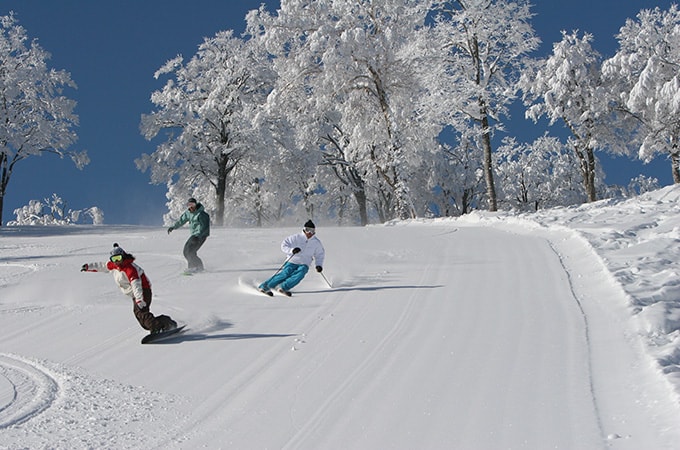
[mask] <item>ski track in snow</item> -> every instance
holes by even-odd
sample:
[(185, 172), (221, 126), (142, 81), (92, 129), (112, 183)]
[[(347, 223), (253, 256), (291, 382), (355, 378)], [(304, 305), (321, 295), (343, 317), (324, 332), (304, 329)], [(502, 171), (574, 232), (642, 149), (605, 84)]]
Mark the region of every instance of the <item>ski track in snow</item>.
[[(330, 408), (337, 405), (339, 399), (346, 395), (349, 390), (363, 379), (370, 378), (370, 374), (376, 369), (373, 365), (392, 343), (399, 339), (406, 331), (416, 310), (417, 293), (415, 291), (409, 298), (399, 317), (394, 323), (391, 329), (386, 332), (381, 339), (364, 358), (334, 390), (328, 394), (322, 403), (316, 407), (316, 411), (302, 424), (298, 424), (297, 430), (283, 448), (292, 449), (303, 447), (306, 439), (315, 434), (322, 423), (327, 418), (326, 414)], [(431, 268), (427, 267), (423, 272), (423, 279)]]
[[(193, 277), (183, 277), (181, 251), (186, 234), (139, 228), (99, 228), (91, 234), (25, 237), (26, 247), (13, 246), (0, 279), (0, 319), (5, 347), (0, 355), (0, 447), (11, 449), (123, 449), (148, 448), (413, 449), (564, 448), (630, 450), (675, 448), (678, 411), (650, 358), (646, 357), (631, 325), (626, 292), (582, 234), (557, 225), (544, 225), (520, 218), (475, 214), (459, 219), (399, 222), (380, 227), (319, 229), (328, 257), (324, 272), (332, 282), (332, 289), (312, 270), (290, 297), (265, 297), (254, 288), (281, 267), (280, 239), (294, 230), (236, 230), (217, 228), (200, 254), (209, 270)], [(152, 311), (188, 324), (185, 332), (165, 345), (143, 346), (138, 343), (144, 334), (131, 315), (130, 301), (117, 291), (109, 274), (79, 273), (80, 263), (105, 259), (114, 240), (136, 255), (155, 286)], [(613, 231), (602, 239), (625, 251), (624, 238)], [(631, 270), (648, 271), (641, 259)], [(663, 287), (674, 288), (668, 272)]]
[(123, 385), (107, 380), (96, 380), (73, 369), (45, 361), (37, 361), (15, 355), (2, 353), (0, 357), (0, 434), (3, 449), (86, 449), (101, 448), (132, 449), (139, 448), (141, 442), (151, 446), (160, 440), (169, 430), (178, 418), (177, 410), (186, 401), (178, 397), (156, 393), (144, 388)]
[(37, 364), (33, 364), (19, 358), (4, 354), (0, 354), (0, 373), (4, 382), (4, 388), (0, 389), (0, 429), (20, 424), (36, 416), (51, 406), (56, 399), (59, 392), (59, 383), (43, 368)]

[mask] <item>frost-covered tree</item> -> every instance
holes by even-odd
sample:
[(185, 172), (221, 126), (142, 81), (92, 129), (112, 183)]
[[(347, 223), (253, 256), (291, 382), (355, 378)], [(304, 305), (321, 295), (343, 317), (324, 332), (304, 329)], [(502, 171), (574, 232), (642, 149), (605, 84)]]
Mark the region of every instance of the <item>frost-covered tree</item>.
[[(165, 141), (150, 155), (143, 155), (137, 161), (138, 168), (143, 171), (150, 169), (152, 183), (166, 183), (173, 195), (169, 199), (170, 210), (176, 212), (182, 211), (187, 196), (201, 197), (204, 205), (213, 212), (213, 219), (217, 225), (222, 225), (225, 217), (225, 201), (228, 195), (229, 178), (237, 165), (251, 152), (264, 150), (255, 125), (258, 109), (270, 91), (271, 77), (269, 70), (270, 65), (248, 41), (234, 37), (233, 31), (221, 31), (211, 38), (206, 38), (190, 61), (184, 64), (181, 55), (168, 62), (156, 72), (155, 77), (171, 75), (164, 88), (153, 93), (151, 99), (158, 110), (142, 117), (141, 132), (148, 140), (154, 139), (163, 129), (168, 132)], [(250, 180), (253, 176), (243, 173)]]
[[(439, 3), (435, 27), (438, 46), (448, 51), (441, 88), (449, 97), (444, 100), (451, 113), (448, 124), (459, 130), (471, 127), (479, 137), (483, 155), (482, 168), (486, 184), (489, 211), (497, 210), (497, 197), (493, 174), (492, 137), (494, 130), (502, 125), (502, 118), (508, 115), (508, 105), (514, 101), (517, 91), (517, 82), (528, 54), (538, 47), (540, 40), (536, 37), (530, 22), (532, 16), (529, 3), (525, 1), (497, 0), (456, 0)], [(437, 77), (442, 71), (434, 71)]]
[(586, 33), (580, 39), (577, 32), (570, 33), (562, 32), (563, 39), (554, 45), (552, 55), (536, 64), (534, 71), (527, 71), (522, 77), (520, 84), (524, 94), (525, 103), (528, 107), (525, 115), (535, 121), (545, 115), (549, 120), (551, 125), (562, 120), (570, 133), (568, 144), (578, 158), (587, 200), (591, 202), (597, 200), (596, 178), (597, 170), (597, 161), (595, 151), (607, 151), (619, 154), (626, 154), (627, 148), (619, 130), (621, 126), (617, 119), (610, 88), (602, 77), (601, 66), (601, 55), (591, 47), (592, 35)]
[[(320, 136), (323, 159), (322, 165), (326, 166), (334, 176), (334, 180), (329, 180), (329, 186), (335, 186), (339, 184), (338, 188), (333, 189), (337, 194), (350, 193), (355, 200), (361, 225), (369, 224), (368, 213), (368, 203), (366, 183), (367, 179), (366, 173), (358, 162), (347, 158), (353, 154), (348, 150), (349, 140), (338, 124), (328, 121), (325, 128), (325, 133)], [(339, 194), (337, 201), (344, 206), (340, 209), (345, 210), (346, 203)]]
[(415, 216), (414, 191), (422, 188), (414, 172), (434, 148), (438, 122), (424, 115), (421, 101), (428, 94), (422, 82), (423, 73), (429, 68), (422, 56), (428, 49), (425, 24), (431, 2), (420, 0), (334, 0), (328, 1), (284, 0), (276, 15), (266, 12), (264, 7), (250, 13), (247, 18), (249, 32), (272, 56), (279, 80), (269, 103), (271, 110), (284, 110), (295, 126), (298, 142), (313, 143), (323, 154), (323, 166), (337, 176), (337, 186), (327, 186), (328, 191), (351, 190), (358, 204), (362, 224), (367, 221), (364, 203), (373, 205), (381, 220)]
[(632, 197), (656, 190), (660, 189), (659, 180), (654, 177), (648, 177), (644, 175), (639, 175), (631, 179), (629, 184), (627, 188), (627, 196)]
[(608, 77), (615, 81), (619, 100), (624, 108), (641, 121), (640, 133), (641, 144), (638, 151), (638, 157), (646, 163), (661, 153), (670, 156), (674, 183), (680, 183), (680, 11), (675, 3), (666, 12), (658, 8), (651, 10), (642, 10), (637, 16), (637, 20), (628, 19), (617, 36), (619, 48), (616, 54), (604, 63), (603, 70)]
[(82, 216), (87, 216), (92, 220), (92, 224), (97, 225), (103, 224), (104, 219), (104, 215), (102, 210), (96, 206), (82, 210), (72, 210), (68, 208), (66, 203), (61, 197), (56, 194), (52, 194), (51, 198), (46, 198), (42, 201), (34, 200), (30, 200), (29, 204), (14, 210), (16, 220), (8, 222), (8, 225), (14, 226), (27, 225), (71, 225), (84, 222)]
[(50, 55), (38, 45), (37, 41), (28, 41), (26, 30), (19, 25), (13, 14), (0, 17), (0, 225), (1, 227), (4, 199), (12, 173), (17, 163), (31, 156), (47, 153), (54, 153), (61, 157), (69, 156), (79, 169), (90, 163), (86, 152), (76, 152), (68, 150), (77, 139), (74, 129), (78, 124), (78, 117), (74, 112), (76, 102), (66, 97), (63, 92), (65, 87), (76, 88), (67, 71), (50, 69), (47, 64)]
[(428, 176), (427, 186), (432, 186), (430, 202), (431, 202), (431, 215), (448, 217), (466, 214), (475, 209), (479, 208), (485, 195), (485, 184), (482, 166), (481, 147), (475, 142), (478, 136), (473, 135), (458, 134), (457, 139), (458, 146), (453, 146), (443, 143), (437, 158), (430, 161), (430, 166), (426, 172)]
[(528, 144), (518, 144), (514, 138), (506, 138), (495, 154), (498, 177), (500, 181), (503, 202), (520, 211), (535, 211), (539, 209), (583, 203), (585, 199), (585, 191), (578, 175), (578, 161), (570, 151), (555, 137), (544, 136)]

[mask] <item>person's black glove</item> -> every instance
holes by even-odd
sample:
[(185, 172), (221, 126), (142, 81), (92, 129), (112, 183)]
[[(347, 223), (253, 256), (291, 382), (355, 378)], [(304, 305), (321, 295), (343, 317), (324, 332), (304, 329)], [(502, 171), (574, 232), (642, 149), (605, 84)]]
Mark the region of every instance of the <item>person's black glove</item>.
[(322, 266), (316, 266), (316, 271), (320, 273), (321, 273), (323, 269)]
[(293, 249), (292, 252), (294, 254), (296, 254), (300, 252), (301, 250), (301, 249), (297, 247)]
[(170, 234), (174, 229), (173, 227), (169, 227), (167, 230), (167, 233)]

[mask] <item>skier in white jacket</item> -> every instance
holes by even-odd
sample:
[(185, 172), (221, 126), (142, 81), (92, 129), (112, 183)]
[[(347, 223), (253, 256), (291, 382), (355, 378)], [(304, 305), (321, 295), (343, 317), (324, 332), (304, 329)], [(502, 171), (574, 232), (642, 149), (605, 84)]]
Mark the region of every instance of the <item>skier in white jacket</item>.
[(289, 236), (282, 241), (281, 246), (281, 250), (286, 254), (288, 258), (280, 271), (264, 282), (259, 285), (259, 290), (268, 295), (273, 295), (270, 290), (279, 286), (278, 291), (284, 295), (291, 296), (290, 290), (299, 283), (306, 275), (313, 261), (317, 272), (322, 272), (325, 255), (325, 251), (321, 241), (315, 236), (315, 224), (309, 219), (304, 225), (302, 232)]

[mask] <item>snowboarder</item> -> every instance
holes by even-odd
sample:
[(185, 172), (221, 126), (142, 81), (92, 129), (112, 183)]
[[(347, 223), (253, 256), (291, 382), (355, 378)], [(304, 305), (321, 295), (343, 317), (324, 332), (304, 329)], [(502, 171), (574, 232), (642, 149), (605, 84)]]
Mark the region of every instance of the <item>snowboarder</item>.
[(205, 242), (210, 233), (210, 218), (207, 212), (205, 212), (203, 205), (199, 203), (193, 197), (188, 199), (187, 204), (187, 210), (180, 217), (167, 231), (169, 235), (175, 229), (179, 228), (189, 221), (190, 227), (190, 236), (186, 242), (183, 251), (183, 256), (187, 259), (188, 265), (187, 273), (200, 272), (204, 270), (203, 261), (198, 257), (197, 252)]
[(157, 333), (177, 328), (177, 323), (167, 315), (154, 316), (150, 311), (152, 296), (151, 284), (143, 269), (135, 263), (135, 257), (125, 251), (115, 243), (108, 262), (99, 262), (82, 264), (81, 271), (92, 272), (111, 272), (118, 286), (124, 294), (131, 297), (133, 301), (133, 312), (141, 327), (153, 333)]
[(315, 236), (315, 224), (310, 220), (304, 224), (302, 232), (290, 236), (284, 239), (281, 244), (281, 249), (288, 257), (281, 269), (269, 279), (259, 285), (258, 289), (262, 292), (268, 295), (273, 295), (271, 289), (276, 288), (279, 284), (278, 292), (288, 296), (292, 295), (290, 290), (299, 283), (305, 276), (314, 259), (316, 271), (322, 273), (325, 255), (325, 251), (321, 241)]

